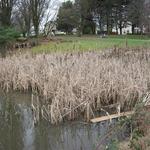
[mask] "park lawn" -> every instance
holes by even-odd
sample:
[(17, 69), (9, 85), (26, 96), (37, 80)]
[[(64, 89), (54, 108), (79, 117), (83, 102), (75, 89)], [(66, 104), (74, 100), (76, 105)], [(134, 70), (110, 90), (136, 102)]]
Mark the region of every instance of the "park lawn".
[(81, 51), (98, 50), (107, 49), (115, 47), (119, 47), (121, 48), (126, 47), (126, 44), (129, 47), (150, 47), (150, 39), (145, 37), (142, 38), (138, 37), (133, 37), (133, 35), (130, 39), (130, 37), (120, 36), (111, 36), (106, 38), (102, 38), (94, 36), (85, 36), (81, 37), (67, 36), (59, 37), (59, 39), (62, 39), (62, 41), (51, 41), (47, 43), (44, 43), (31, 49), (33, 53), (38, 53), (47, 52), (45, 53), (54, 52), (73, 51)]

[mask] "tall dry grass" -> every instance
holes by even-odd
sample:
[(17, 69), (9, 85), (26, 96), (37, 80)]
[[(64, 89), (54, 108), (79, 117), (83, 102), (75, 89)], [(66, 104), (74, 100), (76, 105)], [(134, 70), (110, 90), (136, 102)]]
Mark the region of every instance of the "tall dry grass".
[(53, 123), (64, 120), (63, 118), (71, 119), (76, 118), (80, 114), (84, 114), (89, 120), (96, 110), (100, 110), (101, 107), (112, 104), (119, 103), (121, 104), (121, 108), (129, 109), (131, 107), (141, 98), (143, 94), (150, 90), (150, 50), (146, 49), (115, 49), (102, 52), (67, 53), (65, 54), (40, 54), (33, 56), (30, 54), (26, 54), (9, 56), (5, 58), (0, 58), (0, 85), (3, 89), (7, 91), (12, 90), (21, 90), (25, 91), (32, 90), (33, 93), (36, 92), (44, 97), (46, 105), (42, 105), (42, 114), (47, 118)]

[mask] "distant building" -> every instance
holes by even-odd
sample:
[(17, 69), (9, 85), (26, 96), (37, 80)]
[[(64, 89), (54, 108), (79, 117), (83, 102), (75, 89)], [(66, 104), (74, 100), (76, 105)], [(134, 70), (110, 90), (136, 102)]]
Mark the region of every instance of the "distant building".
[[(127, 24), (127, 25), (122, 28), (122, 34), (125, 34), (123, 35), (127, 34), (131, 34), (132, 32), (132, 27), (130, 23)], [(112, 33), (117, 34), (121, 35), (120, 34), (120, 30), (118, 26), (117, 30), (115, 26), (114, 28), (113, 26)], [(96, 34), (97, 34), (101, 33), (98, 23), (96, 26)], [(106, 24), (103, 28), (103, 33), (106, 33), (107, 29), (107, 28)]]

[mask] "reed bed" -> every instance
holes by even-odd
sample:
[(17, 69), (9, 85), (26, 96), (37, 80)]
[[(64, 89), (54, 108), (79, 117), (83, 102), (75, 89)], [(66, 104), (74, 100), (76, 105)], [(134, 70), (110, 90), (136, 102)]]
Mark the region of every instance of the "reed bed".
[(150, 49), (113, 49), (100, 52), (85, 52), (58, 54), (59, 53), (51, 54), (43, 54), (33, 55), (29, 53), (25, 54), (9, 56), (5, 58), (0, 58), (0, 87), (9, 92), (10, 90), (31, 91), (41, 96), (44, 103), (40, 109), (43, 117), (47, 119), (52, 123), (56, 123), (64, 119), (73, 119), (78, 117), (82, 114), (88, 119), (94, 116), (95, 112), (100, 110), (104, 106), (119, 103), (122, 109), (131, 109), (134, 105), (144, 94), (150, 90)]

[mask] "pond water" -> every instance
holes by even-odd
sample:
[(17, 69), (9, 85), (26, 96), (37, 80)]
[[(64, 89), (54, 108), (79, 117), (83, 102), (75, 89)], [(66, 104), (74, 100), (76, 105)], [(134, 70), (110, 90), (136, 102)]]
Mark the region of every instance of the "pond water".
[[(5, 95), (5, 94), (0, 93), (0, 150), (94, 150), (99, 141), (101, 137), (107, 133), (109, 128), (109, 122), (102, 123), (96, 124), (89, 124), (78, 121), (74, 122), (69, 122), (63, 123), (59, 125), (50, 125), (50, 123), (41, 120), (37, 125), (34, 126), (32, 113), (30, 105), (31, 99), (31, 94), (26, 94), (14, 93)], [(122, 133), (119, 133), (119, 135), (111, 136), (104, 141), (103, 140), (103, 144), (109, 143), (113, 138), (126, 136)]]

